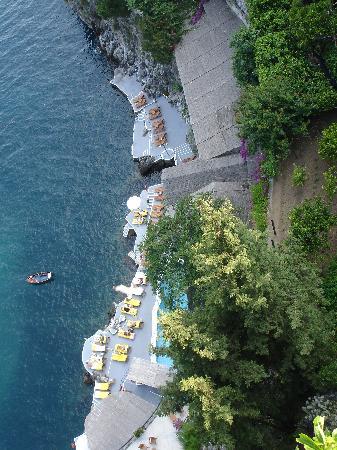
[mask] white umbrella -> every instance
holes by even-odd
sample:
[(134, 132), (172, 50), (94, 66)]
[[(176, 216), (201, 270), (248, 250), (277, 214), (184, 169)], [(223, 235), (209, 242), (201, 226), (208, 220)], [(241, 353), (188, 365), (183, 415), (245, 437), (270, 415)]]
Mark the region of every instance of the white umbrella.
[(122, 285), (117, 285), (119, 286), (114, 286), (115, 291), (125, 294), (128, 298), (131, 298), (133, 294), (134, 295), (140, 296), (144, 293), (144, 289), (140, 287), (129, 287)]
[(128, 199), (127, 204), (128, 209), (133, 210), (139, 208), (141, 204), (141, 198), (137, 196), (133, 196)]

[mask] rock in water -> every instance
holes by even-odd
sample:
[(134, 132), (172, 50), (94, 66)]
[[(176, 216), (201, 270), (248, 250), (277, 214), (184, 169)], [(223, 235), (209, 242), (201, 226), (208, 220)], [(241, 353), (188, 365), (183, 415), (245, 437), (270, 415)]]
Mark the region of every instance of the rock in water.
[(144, 176), (154, 171), (155, 162), (155, 158), (151, 156), (144, 156), (140, 158), (139, 159), (139, 170), (141, 175)]
[(85, 372), (83, 376), (83, 380), (84, 384), (91, 385), (95, 384), (94, 383), (94, 381), (90, 373), (89, 372)]

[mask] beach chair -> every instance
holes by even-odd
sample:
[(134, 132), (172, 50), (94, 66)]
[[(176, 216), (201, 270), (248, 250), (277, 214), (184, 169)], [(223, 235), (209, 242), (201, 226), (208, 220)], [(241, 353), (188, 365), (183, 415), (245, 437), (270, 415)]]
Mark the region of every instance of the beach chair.
[(128, 320), (127, 322), (127, 326), (131, 328), (135, 328), (140, 329), (144, 322), (142, 321), (144, 320), (138, 320), (132, 321), (134, 320)]
[(163, 204), (155, 204), (152, 206), (152, 210), (157, 212), (158, 211), (160, 212), (161, 211), (165, 208)]
[(162, 211), (151, 211), (150, 217), (151, 216), (153, 218), (158, 218), (162, 217), (163, 213)]
[(94, 342), (97, 344), (106, 344), (107, 342), (107, 336), (103, 335), (97, 335), (99, 336), (95, 336), (95, 338)]
[(142, 225), (144, 222), (144, 218), (142, 217), (134, 217), (132, 220), (132, 224), (135, 225)]
[(122, 344), (118, 343), (120, 344), (116, 344), (114, 348), (115, 353), (126, 354), (127, 354), (130, 348), (131, 347), (127, 344)]
[(104, 366), (103, 360), (99, 361), (95, 361), (91, 363), (91, 368), (92, 370), (101, 371), (103, 370), (103, 364)]
[(121, 362), (126, 362), (128, 358), (128, 355), (124, 354), (113, 354), (111, 359), (114, 361)]
[(122, 306), (120, 309), (122, 314), (133, 315), (131, 316), (136, 316), (138, 311), (137, 308), (130, 307), (126, 306)]
[(97, 352), (104, 352), (106, 351), (106, 347), (105, 345), (101, 345), (93, 343), (92, 344), (92, 351)]
[(94, 389), (96, 390), (105, 391), (109, 390), (111, 383), (112, 382), (101, 382), (95, 381), (95, 384)]
[(135, 336), (135, 333), (132, 333), (132, 332), (121, 329), (119, 329), (118, 334), (118, 336), (126, 339), (134, 340)]
[(126, 298), (124, 299), (124, 303), (131, 306), (138, 307), (141, 305), (141, 301), (137, 299), (131, 298), (132, 299)]
[(95, 390), (94, 393), (94, 398), (97, 399), (102, 399), (107, 398), (110, 394), (110, 392), (106, 391)]

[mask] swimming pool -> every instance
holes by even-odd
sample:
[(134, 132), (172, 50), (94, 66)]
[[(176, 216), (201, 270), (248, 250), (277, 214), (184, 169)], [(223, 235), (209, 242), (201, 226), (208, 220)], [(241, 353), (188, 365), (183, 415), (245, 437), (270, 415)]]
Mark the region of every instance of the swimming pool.
[[(173, 366), (173, 360), (170, 358), (166, 356), (157, 356), (156, 360), (158, 364), (162, 364), (166, 366), (171, 367)], [(158, 326), (157, 330), (158, 332), (157, 337), (157, 341), (156, 346), (159, 347), (163, 347), (168, 346), (168, 344), (164, 339), (161, 334), (161, 328), (158, 322)], [(188, 301), (187, 296), (188, 295), (184, 294), (180, 297), (180, 304), (182, 308), (187, 308)], [(165, 307), (163, 302), (161, 300), (158, 312), (158, 315), (160, 311), (165, 311)]]

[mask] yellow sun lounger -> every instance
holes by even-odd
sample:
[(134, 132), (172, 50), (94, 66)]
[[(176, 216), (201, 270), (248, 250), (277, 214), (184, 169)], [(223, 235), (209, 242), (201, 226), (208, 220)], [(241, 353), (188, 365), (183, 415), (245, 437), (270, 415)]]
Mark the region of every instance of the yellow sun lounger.
[(118, 336), (124, 338), (133, 340), (135, 337), (135, 333), (132, 333), (132, 332), (121, 329), (119, 329), (118, 332)]
[(125, 297), (124, 302), (127, 306), (128, 305), (135, 307), (136, 307), (140, 306), (141, 302), (140, 300), (133, 298), (130, 299), (126, 298)]
[(110, 392), (106, 391), (95, 390), (94, 393), (94, 398), (98, 399), (102, 399), (107, 398), (110, 394)]
[(122, 306), (121, 308), (121, 312), (124, 314), (133, 315), (131, 316), (136, 316), (138, 311), (137, 308), (134, 308), (126, 306)]
[(103, 361), (96, 361), (91, 364), (91, 369), (94, 370), (99, 371), (103, 370)]
[(116, 344), (114, 348), (115, 353), (123, 354), (127, 354), (130, 347), (128, 344)]
[(108, 391), (110, 387), (111, 383), (112, 382), (99, 382), (95, 381), (95, 390), (106, 391)]
[(106, 350), (106, 346), (104, 345), (100, 345), (93, 343), (92, 346), (92, 351), (97, 352), (105, 352)]
[(111, 359), (114, 361), (122, 362), (126, 362), (128, 357), (128, 355), (124, 354), (113, 354)]
[(141, 328), (142, 324), (143, 326), (143, 321), (141, 320), (128, 320), (127, 322), (127, 326), (131, 328)]

